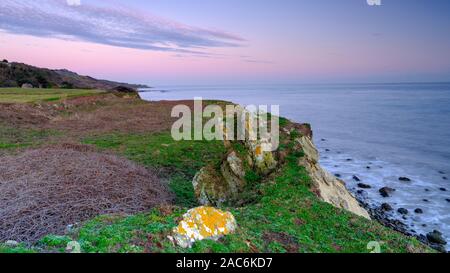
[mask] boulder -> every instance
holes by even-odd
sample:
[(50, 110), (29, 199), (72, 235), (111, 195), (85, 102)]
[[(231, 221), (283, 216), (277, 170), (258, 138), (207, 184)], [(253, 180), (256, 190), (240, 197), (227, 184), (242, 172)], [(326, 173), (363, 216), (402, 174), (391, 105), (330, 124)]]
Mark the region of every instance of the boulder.
[(392, 211), (393, 209), (391, 205), (387, 203), (383, 203), (381, 206), (381, 209), (384, 211)]
[(195, 194), (200, 204), (205, 205), (214, 205), (219, 206), (229, 200), (233, 198), (232, 194), (227, 183), (221, 176), (214, 166), (206, 166), (199, 171), (195, 176), (192, 182)]
[(397, 180), (404, 182), (409, 182), (412, 180), (410, 178), (406, 177), (399, 177), (399, 179)]
[(5, 246), (14, 248), (15, 247), (16, 247), (20, 244), (16, 241), (12, 240), (9, 240), (5, 242)]
[(168, 238), (179, 246), (185, 248), (190, 248), (197, 241), (206, 239), (217, 240), (226, 235), (232, 233), (236, 230), (237, 226), (236, 220), (230, 212), (226, 212), (210, 207), (206, 207), (202, 206), (189, 210), (183, 217), (182, 221), (173, 230), (173, 235)]
[(408, 214), (408, 210), (404, 208), (400, 208), (396, 211), (399, 211), (397, 212), (403, 215), (407, 215)]
[(200, 204), (205, 205), (221, 206), (225, 203), (234, 203), (239, 201), (240, 194), (244, 189), (246, 184), (245, 179), (245, 173), (243, 160), (238, 157), (236, 152), (233, 151), (228, 154), (226, 158), (222, 163), (219, 171), (215, 165), (210, 165), (203, 168), (196, 174), (192, 182), (195, 194)]
[(442, 245), (446, 245), (447, 243), (443, 237), (441, 232), (434, 230), (434, 231), (427, 234), (426, 236), (429, 242), (432, 243)]
[(235, 151), (233, 151), (229, 153), (226, 159), (227, 164), (225, 165), (228, 165), (230, 169), (233, 174), (234, 175), (241, 179), (244, 179), (245, 175), (245, 171), (244, 169), (242, 160), (238, 157)]
[(372, 187), (370, 185), (362, 183), (358, 183), (358, 187), (361, 188), (365, 189), (369, 189)]
[(354, 179), (356, 182), (360, 182), (361, 181), (359, 177), (355, 175), (353, 175), (352, 179), (353, 177), (353, 181)]
[(254, 166), (257, 172), (263, 175), (267, 175), (277, 168), (278, 163), (275, 159), (273, 152), (269, 151), (264, 151), (262, 147), (268, 143), (264, 140), (247, 140), (246, 145), (249, 151), (249, 155), (248, 162), (250, 166)]
[(395, 191), (396, 191), (395, 189), (388, 187), (384, 187), (380, 189), (379, 190), (379, 191), (381, 195), (382, 196), (386, 198), (386, 197), (390, 197), (391, 194)]
[(414, 212), (417, 214), (423, 214), (423, 210), (419, 208), (417, 208), (417, 210), (416, 208)]

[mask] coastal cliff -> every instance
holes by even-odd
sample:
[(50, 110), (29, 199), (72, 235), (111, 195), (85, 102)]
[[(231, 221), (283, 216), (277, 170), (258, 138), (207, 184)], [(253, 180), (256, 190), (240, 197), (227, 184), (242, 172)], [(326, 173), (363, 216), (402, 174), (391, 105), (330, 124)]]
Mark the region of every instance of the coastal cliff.
[[(133, 97), (93, 92), (75, 97), (65, 96), (47, 101), (33, 97), (33, 103), (0, 103), (0, 166), (2, 172), (9, 174), (0, 178), (0, 200), (8, 200), (2, 219), (1, 233), (0, 252), (65, 252), (67, 244), (79, 243), (81, 252), (327, 252), (371, 252), (367, 245), (374, 240), (382, 242), (381, 252), (434, 252), (414, 238), (406, 236), (367, 219), (368, 215), (345, 188), (343, 183), (327, 174), (319, 165), (317, 151), (312, 141), (312, 130), (308, 124), (298, 124), (280, 118), (280, 146), (275, 152), (265, 152), (260, 149), (261, 142), (217, 141), (174, 141), (169, 131), (175, 119), (170, 118), (171, 108), (181, 103), (193, 107), (192, 101), (176, 102), (146, 102)], [(42, 217), (57, 219), (45, 225), (29, 225)], [(26, 96), (29, 92), (7, 90), (8, 102), (14, 91), (19, 96)], [(42, 188), (56, 189), (61, 193), (50, 197)], [(81, 184), (84, 190), (82, 195), (66, 194), (72, 191), (78, 193)], [(23, 192), (23, 181), (34, 182)], [(77, 207), (77, 211), (60, 209), (68, 205)], [(107, 181), (115, 183), (113, 188), (101, 182)], [(98, 197), (110, 195), (119, 201)], [(35, 203), (43, 204), (38, 208), (34, 207)]]
[[(247, 198), (252, 190), (249, 186), (253, 183), (262, 183), (268, 175), (275, 172), (283, 166), (286, 157), (300, 153), (304, 154), (298, 160), (298, 166), (305, 168), (312, 182), (311, 189), (320, 199), (334, 206), (371, 220), (369, 214), (358, 202), (345, 186), (345, 182), (336, 178), (321, 167), (318, 161), (319, 153), (312, 140), (312, 132), (308, 124), (300, 124), (293, 123), (282, 128), (281, 137), (291, 149), (284, 149), (283, 151), (265, 152), (261, 150), (262, 141), (224, 141), (228, 151), (219, 168), (209, 165), (201, 169), (193, 179), (193, 185), (197, 198), (202, 205), (220, 206), (224, 204), (242, 204), (248, 202)], [(247, 176), (258, 177), (257, 181), (252, 181)]]
[(335, 206), (341, 208), (368, 219), (370, 219), (369, 213), (362, 207), (351, 193), (346, 189), (345, 182), (337, 178), (321, 167), (318, 161), (319, 159), (319, 153), (312, 140), (311, 137), (303, 136), (297, 139), (303, 149), (305, 156), (299, 160), (299, 164), (305, 167), (313, 182), (314, 191), (322, 200)]

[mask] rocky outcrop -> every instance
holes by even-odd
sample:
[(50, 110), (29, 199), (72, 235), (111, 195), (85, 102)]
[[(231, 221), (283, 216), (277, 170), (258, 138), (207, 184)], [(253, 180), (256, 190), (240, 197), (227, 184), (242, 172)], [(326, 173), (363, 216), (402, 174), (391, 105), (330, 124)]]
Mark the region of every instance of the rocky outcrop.
[(277, 162), (274, 155), (270, 152), (262, 152), (260, 146), (256, 145), (254, 149), (250, 148), (247, 155), (240, 155), (231, 148), (219, 168), (213, 165), (209, 165), (203, 168), (197, 173), (192, 182), (196, 196), (200, 204), (207, 205), (220, 206), (224, 204), (238, 204), (242, 202), (241, 195), (244, 191), (247, 185), (246, 174), (250, 172), (260, 175), (266, 175), (273, 171), (277, 166)]
[[(245, 190), (247, 183), (246, 175), (251, 172), (257, 176), (266, 176), (275, 170), (278, 165), (275, 153), (263, 149), (264, 145), (269, 145), (267, 140), (263, 139), (248, 139), (241, 141), (231, 141), (225, 140), (224, 144), (228, 151), (226, 157), (220, 164), (219, 168), (213, 164), (202, 168), (197, 174), (192, 181), (195, 193), (200, 204), (205, 205), (221, 206), (225, 203), (236, 205), (242, 203), (241, 195)], [(252, 126), (250, 124), (249, 119), (246, 119), (245, 129), (247, 136), (251, 135)], [(233, 143), (241, 148), (239, 151), (235, 150)], [(240, 108), (241, 113), (247, 114), (246, 110)]]
[(230, 200), (234, 200), (236, 197), (231, 189), (237, 187), (234, 185), (229, 185), (217, 169), (212, 164), (201, 169), (194, 177), (192, 182), (195, 194), (199, 203), (203, 205), (212, 205), (219, 206)]
[[(280, 164), (289, 153), (299, 155), (299, 165), (304, 166), (308, 172), (313, 184), (313, 190), (322, 200), (340, 208), (347, 210), (365, 218), (370, 219), (369, 213), (360, 206), (358, 202), (345, 187), (345, 183), (329, 173), (319, 165), (319, 154), (312, 140), (312, 132), (309, 124), (290, 124), (280, 129), (285, 149), (282, 151), (268, 151), (262, 148), (269, 143), (264, 139), (239, 141), (225, 141), (225, 146), (229, 151), (224, 160), (220, 163), (220, 167), (214, 164), (201, 169), (193, 179), (193, 185), (197, 198), (202, 205), (220, 206), (225, 203), (235, 205), (242, 203), (241, 194), (247, 189), (248, 175), (264, 178), (277, 169)], [(247, 133), (251, 133), (252, 128), (247, 122), (246, 127)], [(237, 143), (243, 147), (237, 151), (233, 148)], [(286, 147), (294, 147), (286, 149)]]
[(187, 213), (183, 215), (183, 219), (178, 226), (173, 229), (173, 235), (168, 238), (179, 246), (185, 248), (192, 247), (194, 242), (206, 239), (217, 240), (223, 236), (234, 232), (237, 227), (236, 221), (234, 217), (230, 212), (226, 212), (210, 207), (198, 207), (188, 211)]
[(307, 136), (302, 136), (296, 140), (303, 149), (304, 155), (299, 162), (300, 165), (305, 167), (311, 178), (315, 191), (322, 200), (335, 206), (349, 211), (360, 216), (370, 219), (369, 213), (365, 209), (360, 206), (358, 202), (345, 187), (345, 182), (332, 175), (322, 168), (319, 163), (319, 154), (315, 146), (312, 141), (311, 137)]

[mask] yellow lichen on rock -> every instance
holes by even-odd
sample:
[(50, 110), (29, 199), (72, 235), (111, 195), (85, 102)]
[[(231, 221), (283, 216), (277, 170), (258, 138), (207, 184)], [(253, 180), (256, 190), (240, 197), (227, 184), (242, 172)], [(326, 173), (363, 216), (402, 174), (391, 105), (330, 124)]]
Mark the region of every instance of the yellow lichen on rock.
[(170, 239), (174, 241), (180, 246), (184, 248), (191, 247), (194, 242), (205, 239), (209, 239), (216, 240), (225, 235), (232, 233), (236, 229), (237, 225), (235, 218), (230, 212), (226, 212), (210, 207), (202, 206), (190, 210), (185, 214), (183, 215), (183, 219), (178, 226), (173, 229), (173, 236), (169, 237)]

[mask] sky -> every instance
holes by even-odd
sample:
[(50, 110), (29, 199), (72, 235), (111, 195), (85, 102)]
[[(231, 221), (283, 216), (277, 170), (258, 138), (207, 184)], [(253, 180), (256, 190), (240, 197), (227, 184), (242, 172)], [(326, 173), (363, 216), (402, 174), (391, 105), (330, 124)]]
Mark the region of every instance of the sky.
[(380, 82), (415, 82), (450, 81), (450, 0), (381, 0), (381, 5), (368, 5), (367, 0), (128, 0), (0, 0), (0, 58), (54, 69), (65, 68), (84, 75), (113, 80), (154, 85), (211, 84), (265, 84)]

